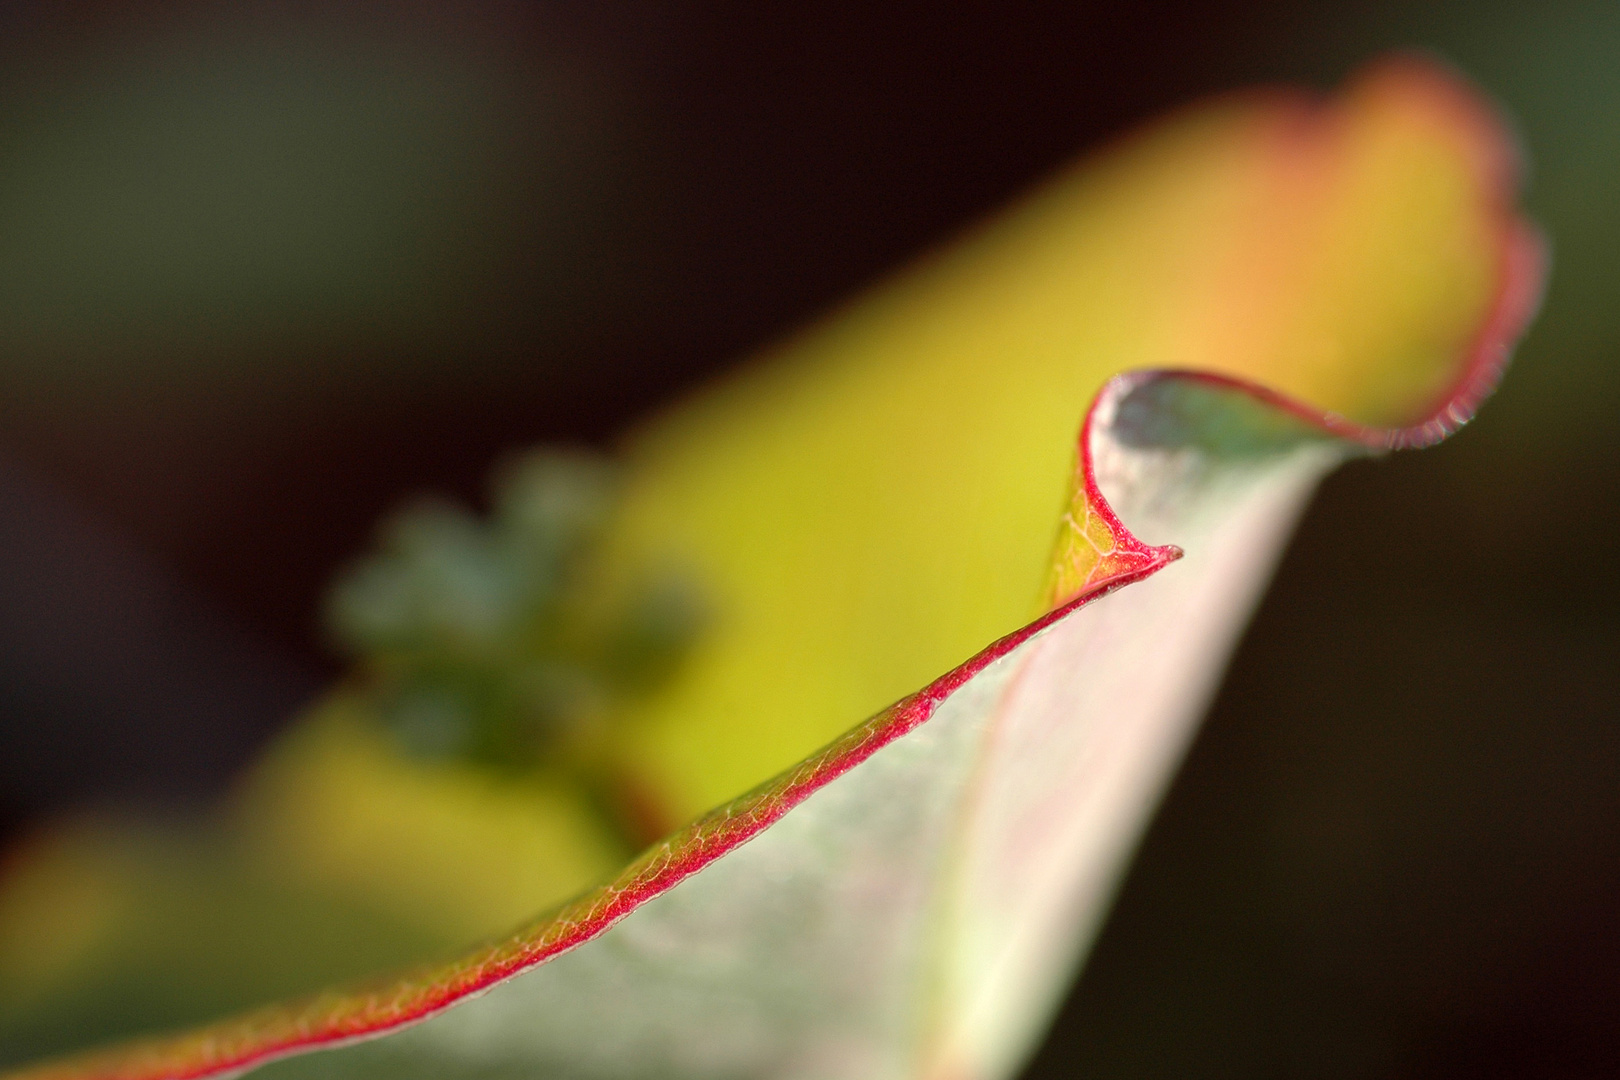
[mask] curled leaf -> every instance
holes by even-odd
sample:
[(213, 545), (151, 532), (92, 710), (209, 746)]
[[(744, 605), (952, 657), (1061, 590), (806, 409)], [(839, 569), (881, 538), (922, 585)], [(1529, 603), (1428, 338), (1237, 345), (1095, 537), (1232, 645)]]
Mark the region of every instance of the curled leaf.
[[(1540, 246), (1512, 209), (1511, 158), (1489, 116), (1449, 75), (1414, 60), (1374, 67), (1332, 105), (1280, 93), (1233, 97), (1176, 118), (1050, 186), (1030, 203), (791, 345), (783, 354), (668, 416), (633, 441), (624, 517), (610, 541), (610, 568), (669, 550), (714, 590), (714, 635), (615, 743), (610, 755), (676, 820), (718, 803), (602, 884), (512, 935), (439, 966), (15, 1074), (33, 1080), (214, 1077), (261, 1066), (273, 1077), (1001, 1077), (1017, 1066), (1100, 919), (1122, 866), (1313, 483), (1347, 455), (1434, 442), (1466, 420), (1494, 383), (1537, 298)], [(1075, 446), (1076, 403), (1091, 400)]]

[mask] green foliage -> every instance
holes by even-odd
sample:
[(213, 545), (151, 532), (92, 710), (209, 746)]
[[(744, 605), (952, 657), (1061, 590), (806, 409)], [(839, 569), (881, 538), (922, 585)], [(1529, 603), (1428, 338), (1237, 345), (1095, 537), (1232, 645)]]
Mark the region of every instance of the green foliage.
[(604, 778), (603, 745), (628, 705), (666, 682), (701, 631), (704, 608), (691, 579), (668, 569), (647, 569), (626, 589), (612, 589), (598, 571), (596, 555), (618, 502), (619, 482), (614, 466), (604, 458), (580, 452), (540, 450), (513, 461), (495, 474), (491, 514), (486, 521), (444, 500), (426, 499), (405, 507), (383, 526), (378, 550), (357, 563), (333, 586), (326, 617), (335, 642), (358, 660), (377, 715), (403, 751), (419, 758), (468, 761), (513, 774), (545, 768), (570, 775), (611, 805)]

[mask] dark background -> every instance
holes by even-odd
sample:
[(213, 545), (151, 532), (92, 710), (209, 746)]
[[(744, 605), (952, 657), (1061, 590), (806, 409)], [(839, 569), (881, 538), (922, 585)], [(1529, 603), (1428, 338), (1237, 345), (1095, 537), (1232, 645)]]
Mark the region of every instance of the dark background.
[(1610, 3), (702, 3), (575, 1), (533, 5), (15, 5), (0, 10), (0, 817), (9, 832), (61, 808), (111, 800), (161, 805), (206, 799), (333, 670), (314, 618), (323, 586), (391, 505), (424, 487), (473, 499), (500, 452), (545, 440), (608, 444), (616, 431), (1018, 193), (1054, 166), (1163, 109), (1212, 90), (1281, 79), (1327, 87), (1384, 47), (1422, 46), (1456, 63), (1504, 105), (1533, 160), (1528, 204), (1552, 238), (1556, 266), (1545, 311), (1499, 395), (1476, 423), (1442, 449), (1349, 468), (1329, 481), (1307, 518), (1089, 964), (1030, 1077), (1591, 1077), (1620, 1075), (1620, 618), (1613, 553), (1620, 494), (1620, 8)]

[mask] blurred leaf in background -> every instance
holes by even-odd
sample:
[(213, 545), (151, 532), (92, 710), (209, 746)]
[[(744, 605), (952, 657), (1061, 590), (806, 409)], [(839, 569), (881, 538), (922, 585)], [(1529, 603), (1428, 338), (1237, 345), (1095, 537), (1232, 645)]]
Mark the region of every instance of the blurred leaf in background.
[[(384, 445), (373, 464), (333, 455), (333, 445), (364, 445), (371, 426), (399, 422), (400, 402), (496, 382), (516, 368), (562, 384), (567, 365), (533, 345), (589, 309), (592, 279), (615, 276), (611, 223), (634, 218), (633, 201), (616, 195), (627, 109), (610, 73), (570, 52), (568, 41), (536, 47), (520, 13), (476, 6), (449, 11), (409, 5), (331, 5), (305, 11), (259, 6), (172, 5), (159, 12), (72, 4), (10, 6), (0, 16), (0, 454), (6, 455), (1, 561), (20, 584), (0, 601), (0, 708), (6, 715), (0, 808), (12, 814), (109, 792), (163, 799), (212, 787), (316, 685), (313, 673), (331, 665), (315, 632), (314, 589), (381, 512), (349, 489), (410, 459)], [(287, 539), (345, 519), (358, 532), (327, 553)]]
[[(1001, 1076), (1020, 1062), (1110, 885), (1309, 484), (1336, 455), (1321, 440), (1335, 417), (1411, 430), (1357, 435), (1373, 447), (1427, 443), (1457, 425), (1488, 391), (1539, 294), (1539, 245), (1515, 212), (1510, 153), (1486, 108), (1433, 66), (1396, 60), (1369, 68), (1329, 104), (1263, 90), (1192, 107), (1051, 182), (953, 247), (825, 319), (738, 376), (632, 434), (622, 513), (603, 465), (581, 455), (531, 455), (499, 473), (488, 522), (446, 503), (420, 504), (384, 526), (381, 548), (346, 576), (331, 608), (340, 640), (363, 660), (356, 679), (317, 706), (248, 778), (214, 851), (166, 868), (112, 828), (65, 827), (19, 852), (11, 925), (64, 926), (0, 952), (13, 1002), (0, 1021), (37, 1046), (87, 1038), (86, 995), (124, 1003), (97, 1034), (172, 1022), (192, 1004), (157, 993), (172, 982), (265, 994), (251, 942), (274, 942), (277, 974), (291, 965), (299, 919), (331, 925), (333, 900), (363, 904), (445, 940), (475, 940), (576, 889), (612, 863), (604, 828), (617, 820), (631, 854), (634, 817), (611, 813), (625, 776), (675, 823), (722, 804), (568, 906), (463, 961), (346, 997), (325, 995), (91, 1068), (115, 1076), (235, 1070), (257, 1057), (397, 1026), (600, 932), (597, 939), (375, 1049), (414, 1075), (485, 1069), (491, 1058), (584, 1073), (864, 1075), (879, 1063), (911, 1059), (926, 1073)], [(638, 567), (674, 556), (691, 564), (718, 616), (687, 665), (659, 655), (682, 641), (629, 649), (646, 604), (592, 603), (592, 580), (640, 599), (666, 591)], [(1006, 633), (1050, 605), (1138, 578), (1183, 553), (1141, 547), (1098, 500), (1098, 479), (1129, 522), (1189, 545), (1178, 571), (1062, 619), (1002, 662), (956, 670), (888, 710), (883, 703)], [(296, 902), (204, 923), (171, 896), (210, 896), (200, 874), (278, 883)], [(1222, 383), (1107, 382), (1075, 465), (1077, 413), (1115, 371), (1160, 372), (1180, 362), (1268, 386), (1253, 399)], [(1045, 592), (1056, 500), (1069, 477), (1070, 521), (1097, 523), (1059, 551), (1059, 585)], [(51, 898), (73, 895), (86, 875), (110, 881), (112, 898), (84, 918)], [(305, 959), (311, 984), (332, 977), (317, 934)], [(942, 700), (938, 721), (885, 749)], [(179, 946), (146, 926), (196, 927)], [(344, 1074), (348, 1054), (298, 1063)], [(1316, 403), (1283, 410), (1266, 392)]]
[[(1347, 469), (1325, 484), (1239, 654), (1199, 742), (1153, 830), (1064, 1019), (1030, 1076), (1091, 1076), (1582, 1077), (1608, 1075), (1620, 1051), (1620, 680), (1620, 581), (1611, 560), (1620, 531), (1620, 70), (1620, 9), (1598, 2), (1332, 5), (1297, 10), (1254, 45), (1258, 61), (1282, 76), (1321, 78), (1373, 48), (1418, 44), (1454, 61), (1496, 96), (1520, 131), (1530, 162), (1527, 203), (1554, 248), (1547, 302), (1487, 415), (1440, 454)], [(1378, 522), (1399, 506), (1413, 517), (1395, 534)]]
[[(5, 536), (38, 541), (21, 573), (81, 588), (2, 592), (8, 606), (2, 795), (14, 817), (129, 782), (124, 760), (156, 774), (177, 748), (223, 738), (234, 717), (257, 717), (194, 769), (215, 782), (269, 730), (268, 685), (289, 709), (323, 663), (312, 619), (320, 586), (397, 498), (427, 486), (474, 499), (484, 468), (503, 449), (559, 435), (593, 439), (1000, 201), (1086, 143), (1194, 93), (1273, 78), (1331, 84), (1365, 56), (1391, 46), (1428, 47), (1458, 63), (1517, 119), (1533, 161), (1529, 203), (1556, 250), (1549, 303), (1503, 395), (1446, 453), (1347, 471), (1324, 490), (1148, 845), (1065, 1021), (1032, 1075), (1348, 1075), (1600, 1074), (1619, 1046), (1620, 882), (1616, 572), (1610, 559), (1620, 498), (1620, 305), (1613, 302), (1620, 237), (1620, 17), (1608, 3), (1148, 3), (1127, 9), (1068, 4), (802, 5), (770, 11), (733, 3), (469, 8), (453, 18), (406, 5), (354, 5), (309, 21), (265, 8), (247, 18), (199, 6), (131, 14), (94, 4), (8, 8), (4, 97), (8, 231), (62, 244), (60, 254), (28, 248), (0, 275), (20, 312), (5, 334), (0, 447), (17, 461)], [(233, 167), (233, 116), (258, 117), (286, 169)], [(75, 222), (109, 222), (102, 204), (130, 206), (151, 247), (132, 248), (131, 229), (87, 235)], [(19, 647), (44, 610), (65, 626), (47, 663)], [(352, 177), (380, 184), (401, 221), (372, 216)], [(187, 118), (189, 135), (130, 114), (137, 100)], [(233, 270), (232, 229), (256, 238), (253, 275)], [(335, 199), (359, 224), (322, 248)], [(140, 293), (170, 320), (143, 327), (129, 299)], [(94, 788), (70, 783), (110, 746)], [(96, 612), (123, 636), (76, 634)], [(434, 273), (469, 286), (426, 297)], [(89, 163), (105, 189), (62, 172)], [(176, 724), (214, 716), (179, 740)]]

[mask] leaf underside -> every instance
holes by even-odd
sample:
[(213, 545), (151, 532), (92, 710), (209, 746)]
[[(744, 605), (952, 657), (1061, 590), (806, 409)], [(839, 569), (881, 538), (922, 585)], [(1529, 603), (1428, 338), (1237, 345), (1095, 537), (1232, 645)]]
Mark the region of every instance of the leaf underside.
[(1409, 409), (1400, 421), (1319, 395), (1304, 405), (1290, 379), (1217, 363), (1221, 375), (1156, 369), (1117, 376), (1101, 387), (1085, 418), (1047, 587), (1050, 611), (765, 783), (651, 847), (615, 878), (512, 935), (443, 965), (266, 1009), (176, 1036), (140, 1041), (8, 1074), (15, 1080), (143, 1080), (220, 1076), (259, 1067), (267, 1077), (700, 1078), (1000, 1077), (1017, 1066), (1095, 930), (1123, 865), (1182, 750), (1298, 513), (1319, 477), (1348, 456), (1437, 441), (1467, 419), (1493, 385), (1536, 300), (1540, 268), (1537, 240), (1506, 206), (1508, 182), (1482, 165), (1494, 240), (1489, 287), (1450, 354), (1438, 393), (1405, 387), (1405, 399), (1439, 405)]
[[(1103, 523), (1109, 546), (1094, 548), (1098, 568), (1074, 597), (785, 773), (648, 850), (618, 878), (506, 940), (453, 962), (367, 988), (271, 1008), (216, 1027), (18, 1074), (22, 1077), (203, 1077), (264, 1065), (264, 1077), (838, 1077), (899, 1075), (996, 1076), (1015, 1064), (1096, 925), (1075, 915), (1099, 912), (1136, 838), (1114, 823), (1142, 822), (1193, 730), (1227, 653), (1312, 486), (1333, 465), (1394, 439), (1429, 438), (1423, 425), (1390, 434), (1350, 429), (1256, 387), (1187, 372), (1125, 375), (1106, 386), (1088, 417), (1078, 501)], [(1144, 544), (1137, 536), (1175, 537), (1185, 549)]]

